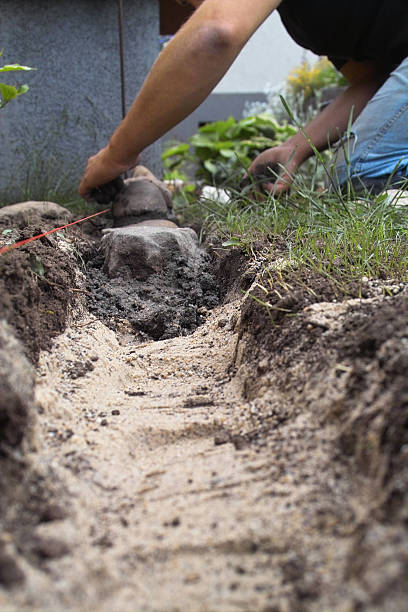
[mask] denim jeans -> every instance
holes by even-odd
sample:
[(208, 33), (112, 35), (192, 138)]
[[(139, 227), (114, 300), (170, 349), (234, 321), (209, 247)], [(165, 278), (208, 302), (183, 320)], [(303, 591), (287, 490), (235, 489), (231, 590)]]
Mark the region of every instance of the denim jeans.
[(393, 174), (401, 180), (408, 177), (408, 56), (390, 75), (382, 86), (368, 103), (351, 127), (350, 132), (338, 145), (334, 162), (334, 179), (341, 186), (351, 179), (354, 184), (359, 181), (363, 184), (374, 184), (376, 179), (387, 178)]

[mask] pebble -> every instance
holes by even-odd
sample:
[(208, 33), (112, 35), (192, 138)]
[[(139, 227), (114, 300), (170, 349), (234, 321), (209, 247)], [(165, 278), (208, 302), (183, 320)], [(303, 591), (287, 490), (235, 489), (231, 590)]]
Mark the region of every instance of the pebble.
[(186, 399), (183, 405), (184, 408), (192, 408), (197, 407), (214, 405), (214, 400), (212, 397), (203, 395), (196, 395), (198, 396), (193, 396)]
[(227, 443), (230, 442), (230, 434), (227, 430), (223, 430), (214, 435), (214, 445), (222, 445)]
[(38, 536), (33, 538), (32, 547), (33, 552), (37, 554), (40, 558), (44, 559), (55, 559), (63, 557), (69, 553), (69, 548), (67, 544), (63, 541), (56, 538), (49, 538)]

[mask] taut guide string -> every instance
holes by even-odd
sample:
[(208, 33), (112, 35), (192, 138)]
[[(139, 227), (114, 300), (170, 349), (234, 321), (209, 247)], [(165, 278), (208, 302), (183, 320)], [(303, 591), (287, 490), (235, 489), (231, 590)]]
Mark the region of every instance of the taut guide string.
[(19, 241), (13, 244), (4, 246), (0, 248), (0, 255), (5, 253), (11, 250), (19, 247), (32, 241), (39, 239), (55, 232), (66, 228), (84, 221), (105, 213), (109, 212), (109, 208), (102, 211), (93, 214), (86, 217), (64, 225), (50, 230), (41, 234)]

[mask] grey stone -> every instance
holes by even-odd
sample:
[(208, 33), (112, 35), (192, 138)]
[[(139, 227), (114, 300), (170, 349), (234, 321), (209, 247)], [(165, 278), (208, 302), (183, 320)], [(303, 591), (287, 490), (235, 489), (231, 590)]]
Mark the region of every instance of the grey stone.
[(138, 222), (140, 223), (133, 224), (131, 225), (138, 226), (162, 227), (175, 228), (177, 229), (178, 227), (175, 223), (169, 220), (165, 219), (148, 219), (146, 220)]
[(140, 218), (160, 219), (166, 218), (168, 213), (172, 207), (171, 193), (165, 185), (151, 174), (152, 178), (145, 176), (140, 176), (125, 180), (125, 187), (117, 196), (113, 204), (112, 209), (115, 227), (120, 227), (136, 222)]
[(28, 432), (30, 428), (34, 403), (34, 370), (23, 354), (22, 347), (19, 341), (17, 341), (10, 326), (4, 320), (0, 320), (0, 421), (1, 425), (0, 432), (0, 444), (15, 447), (19, 445)]
[(101, 243), (105, 258), (104, 270), (110, 277), (119, 276), (141, 280), (146, 280), (150, 275), (162, 271), (165, 267), (167, 262), (180, 255), (187, 259), (196, 258), (200, 252), (197, 235), (191, 228), (175, 228), (140, 225), (131, 225), (123, 228), (110, 229), (104, 230), (104, 235)]
[(73, 217), (72, 212), (56, 203), (45, 201), (28, 201), (10, 205), (0, 208), (0, 221), (8, 219), (19, 223), (24, 222), (28, 223), (34, 217), (40, 216), (42, 218), (54, 220), (71, 220)]
[(158, 187), (162, 193), (166, 201), (168, 211), (171, 211), (173, 207), (172, 193), (167, 184), (159, 179), (147, 168), (141, 165), (135, 167), (133, 174), (133, 179), (140, 178), (148, 179)]
[[(4, 83), (29, 84), (29, 92), (8, 104), (1, 110), (0, 133), (0, 150), (4, 153), (0, 167), (0, 201), (7, 202), (20, 197), (27, 185), (32, 199), (46, 198), (44, 187), (62, 182), (76, 188), (88, 157), (106, 145), (112, 133), (122, 119), (117, 2), (99, 2), (92, 0), (50, 2), (42, 0), (0, 0), (0, 38), (4, 64), (17, 62), (36, 68), (35, 72), (15, 73), (4, 73)], [(124, 3), (124, 39), (126, 94), (126, 108), (129, 108), (159, 52), (159, 0), (129, 0)], [(159, 175), (161, 171), (160, 144), (156, 143), (142, 154), (142, 161)]]

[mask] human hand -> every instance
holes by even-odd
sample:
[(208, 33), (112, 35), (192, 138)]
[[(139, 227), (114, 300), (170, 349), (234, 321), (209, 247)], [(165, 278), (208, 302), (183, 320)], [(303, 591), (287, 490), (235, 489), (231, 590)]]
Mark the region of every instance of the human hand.
[(249, 186), (252, 184), (257, 188), (265, 192), (275, 195), (285, 192), (290, 188), (297, 170), (300, 164), (297, 162), (293, 146), (285, 144), (265, 150), (259, 155), (256, 158), (249, 167), (248, 172), (244, 180), (244, 186)]
[(87, 166), (81, 181), (78, 191), (80, 196), (88, 200), (97, 199), (94, 194), (100, 191), (101, 187), (112, 182), (128, 169), (138, 164), (139, 155), (135, 158), (134, 162), (125, 165), (114, 160), (111, 152), (108, 146), (101, 150), (95, 155), (88, 158)]

